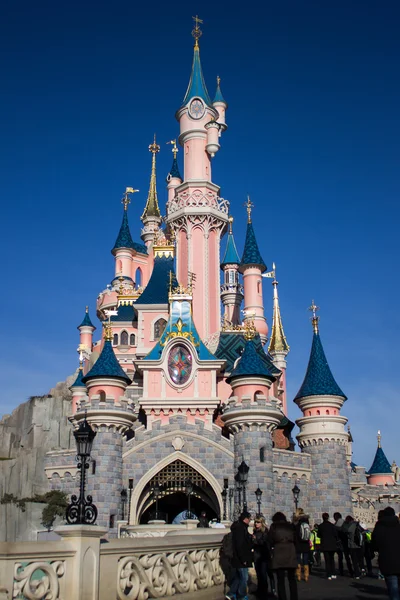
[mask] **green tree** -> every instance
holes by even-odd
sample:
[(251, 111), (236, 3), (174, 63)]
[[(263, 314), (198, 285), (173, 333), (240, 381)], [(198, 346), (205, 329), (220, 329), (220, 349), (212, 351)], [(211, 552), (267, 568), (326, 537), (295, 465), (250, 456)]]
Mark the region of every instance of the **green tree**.
[(64, 517), (66, 509), (68, 502), (67, 496), (65, 493), (58, 490), (53, 490), (43, 495), (43, 501), (47, 503), (42, 512), (42, 518), (41, 522), (43, 526), (50, 530), (57, 516)]

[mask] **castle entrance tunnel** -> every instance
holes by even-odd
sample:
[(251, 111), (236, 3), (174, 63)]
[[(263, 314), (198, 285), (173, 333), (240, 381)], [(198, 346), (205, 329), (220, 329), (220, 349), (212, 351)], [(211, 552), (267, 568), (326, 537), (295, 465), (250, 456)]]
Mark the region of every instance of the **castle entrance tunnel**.
[[(156, 518), (164, 520), (169, 524), (176, 520), (187, 518), (188, 503), (187, 486), (188, 480), (192, 485), (192, 492), (190, 496), (190, 508), (193, 518), (199, 517), (204, 510), (209, 520), (219, 516), (219, 502), (213, 489), (204, 477), (191, 466), (180, 460), (176, 460), (159, 471), (148, 483), (143, 490), (138, 503), (138, 522), (143, 525)], [(157, 506), (156, 497), (158, 492), (158, 511)]]

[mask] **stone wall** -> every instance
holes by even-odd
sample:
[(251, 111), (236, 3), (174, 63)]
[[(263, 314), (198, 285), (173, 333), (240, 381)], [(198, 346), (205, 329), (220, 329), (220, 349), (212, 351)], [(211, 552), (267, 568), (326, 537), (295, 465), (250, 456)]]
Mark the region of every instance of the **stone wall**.
[(274, 449), (273, 453), (274, 475), (275, 505), (275, 511), (281, 511), (290, 519), (295, 508), (292, 490), (295, 484), (300, 488), (299, 505), (308, 514), (310, 510), (309, 485), (309, 481), (311, 469), (311, 460), (309, 455), (296, 452)]

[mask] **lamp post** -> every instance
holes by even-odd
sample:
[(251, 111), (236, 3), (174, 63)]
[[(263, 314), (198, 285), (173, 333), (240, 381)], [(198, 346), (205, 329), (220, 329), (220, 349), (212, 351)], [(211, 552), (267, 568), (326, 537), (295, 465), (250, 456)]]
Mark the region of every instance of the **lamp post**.
[(256, 496), (257, 508), (258, 509), (257, 513), (257, 517), (261, 517), (261, 497), (263, 492), (262, 491), (258, 486), (257, 490), (254, 492)]
[(191, 504), (190, 502), (191, 498), (190, 498), (193, 491), (193, 484), (191, 480), (189, 479), (188, 478), (185, 482), (186, 496), (187, 494), (188, 500), (188, 512), (187, 510), (188, 515), (187, 518), (190, 519), (192, 518), (191, 511)]
[(158, 504), (160, 493), (161, 492), (160, 487), (158, 483), (156, 483), (153, 488), (153, 494), (155, 499), (156, 505), (156, 509), (155, 518), (157, 521), (159, 517), (158, 514)]
[(228, 492), (227, 488), (224, 488), (221, 493), (222, 498), (223, 502), (223, 520), (226, 520), (227, 516), (226, 512), (227, 504), (227, 498)]
[(235, 507), (234, 511), (235, 515), (234, 514), (235, 518), (238, 518), (240, 514), (241, 510), (242, 502), (241, 495), (242, 491), (242, 487), (239, 476), (239, 473), (236, 473), (234, 479), (236, 483), (237, 497), (237, 505), (235, 500)]
[(128, 516), (128, 525), (130, 525), (130, 510), (132, 497), (133, 487), (133, 479), (131, 478), (130, 477), (128, 486), (129, 490), (129, 497)]
[(92, 502), (92, 496), (88, 495), (85, 499), (86, 475), (86, 471), (89, 467), (91, 450), (96, 433), (87, 421), (86, 416), (80, 424), (78, 428), (73, 434), (75, 438), (77, 449), (77, 467), (80, 472), (80, 488), (79, 499), (75, 494), (71, 496), (71, 503), (67, 506), (66, 513), (66, 519), (68, 524), (94, 524), (98, 513), (97, 508)]
[(240, 483), (241, 487), (243, 491), (243, 510), (247, 510), (247, 509), (246, 487), (248, 478), (249, 467), (245, 462), (243, 459), (242, 461), (238, 468), (238, 479)]
[(121, 496), (122, 515), (122, 521), (126, 520), (125, 519), (125, 508), (127, 500), (127, 495), (128, 495), (126, 487), (121, 490), (120, 496)]
[(297, 510), (298, 506), (299, 496), (301, 492), (300, 488), (299, 488), (296, 483), (295, 485), (292, 489), (293, 498), (294, 498), (295, 509)]
[(232, 507), (234, 495), (234, 489), (235, 488), (231, 487), (229, 489), (229, 516), (231, 521), (233, 521), (233, 516)]

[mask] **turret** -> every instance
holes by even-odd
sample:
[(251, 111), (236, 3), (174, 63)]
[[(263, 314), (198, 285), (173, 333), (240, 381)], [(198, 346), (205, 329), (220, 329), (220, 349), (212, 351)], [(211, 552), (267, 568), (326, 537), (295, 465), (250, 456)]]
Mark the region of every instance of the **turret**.
[(225, 309), (224, 316), (224, 320), (225, 324), (240, 325), (240, 306), (243, 299), (243, 288), (239, 282), (239, 268), (240, 262), (233, 235), (232, 227), (233, 217), (229, 217), (229, 231), (225, 253), (221, 265), (223, 272), (223, 282), (221, 286), (221, 301)]
[(156, 234), (162, 221), (162, 219), (158, 203), (156, 180), (156, 154), (160, 151), (160, 147), (156, 142), (156, 137), (155, 134), (153, 143), (149, 146), (149, 150), (152, 154), (152, 165), (149, 190), (147, 201), (144, 211), (141, 217), (144, 227), (143, 226), (141, 237), (148, 248), (153, 241)]
[(135, 246), (130, 231), (128, 220), (128, 207), (131, 201), (129, 195), (139, 191), (132, 188), (127, 187), (124, 195), (121, 201), (124, 207), (122, 223), (114, 246), (111, 252), (115, 258), (115, 278), (121, 277), (131, 279), (132, 271), (132, 266)]
[(285, 336), (283, 328), (280, 310), (278, 294), (278, 282), (276, 278), (276, 273), (275, 264), (273, 264), (273, 279), (272, 283), (273, 287), (273, 314), (272, 327), (269, 345), (268, 348), (268, 352), (272, 359), (274, 365), (283, 372), (279, 379), (277, 386), (277, 395), (282, 402), (283, 412), (287, 415), (286, 380), (286, 357), (290, 349)]
[(381, 432), (378, 430), (377, 440), (378, 438), (378, 445), (372, 465), (367, 474), (368, 480), (368, 484), (373, 485), (394, 485), (394, 475), (390, 464), (381, 446)]
[(81, 351), (80, 357), (78, 373), (76, 378), (72, 385), (69, 388), (72, 394), (72, 416), (77, 412), (77, 408), (84, 399), (87, 398), (87, 393), (86, 386), (83, 382), (82, 379), (84, 375), (83, 368), (83, 355)]
[(318, 308), (313, 302), (310, 308), (312, 312), (313, 338), (309, 362), (304, 380), (294, 400), (303, 413), (303, 417), (295, 421), (300, 430), (297, 438), (301, 451), (311, 455), (312, 475), (310, 481), (309, 508), (314, 518), (320, 517), (320, 513), (324, 510), (330, 512), (334, 509), (340, 513), (350, 514), (352, 509), (347, 458), (348, 434), (345, 430), (347, 418), (339, 414), (346, 397), (334, 379), (326, 358), (321, 341), (319, 331), (319, 317), (315, 316)]
[(86, 305), (85, 315), (81, 323), (77, 328), (80, 333), (80, 339), (79, 352), (82, 352), (85, 360), (89, 360), (92, 349), (93, 339), (93, 333), (96, 328), (92, 323), (89, 314), (89, 309)]
[(226, 110), (228, 106), (222, 94), (220, 84), (221, 80), (219, 76), (217, 76), (217, 87), (213, 103), (214, 108), (218, 111), (218, 116), (217, 121), (220, 126), (220, 134), (227, 129), (226, 118)]
[(175, 195), (175, 191), (176, 187), (182, 183), (182, 178), (179, 169), (177, 159), (178, 149), (176, 143), (176, 138), (167, 143), (172, 145), (173, 161), (171, 169), (166, 179), (167, 183), (168, 195), (168, 202), (173, 199)]
[[(262, 513), (267, 519), (271, 518), (274, 507), (273, 482), (273, 447), (271, 434), (281, 421), (283, 415), (277, 404), (277, 400), (268, 398), (271, 385), (276, 379), (257, 350), (254, 339), (257, 332), (253, 324), (247, 321), (245, 337), (246, 341), (244, 350), (227, 382), (232, 386), (233, 394), (229, 401), (228, 406), (222, 416), (222, 420), (234, 437), (234, 466), (236, 472), (243, 460), (249, 468), (246, 497), (236, 498), (237, 509), (242, 502), (247, 502), (248, 509), (252, 512), (258, 512), (254, 492), (259, 487), (268, 490), (268, 494), (264, 494), (262, 498)], [(260, 466), (261, 456), (263, 464)]]
[(244, 294), (244, 308), (245, 322), (249, 320), (254, 322), (256, 329), (260, 335), (262, 343), (265, 344), (267, 340), (268, 328), (264, 314), (263, 296), (262, 287), (262, 275), (267, 269), (259, 250), (254, 231), (251, 216), (253, 205), (249, 197), (246, 204), (248, 216), (245, 244), (239, 271), (243, 274)]

